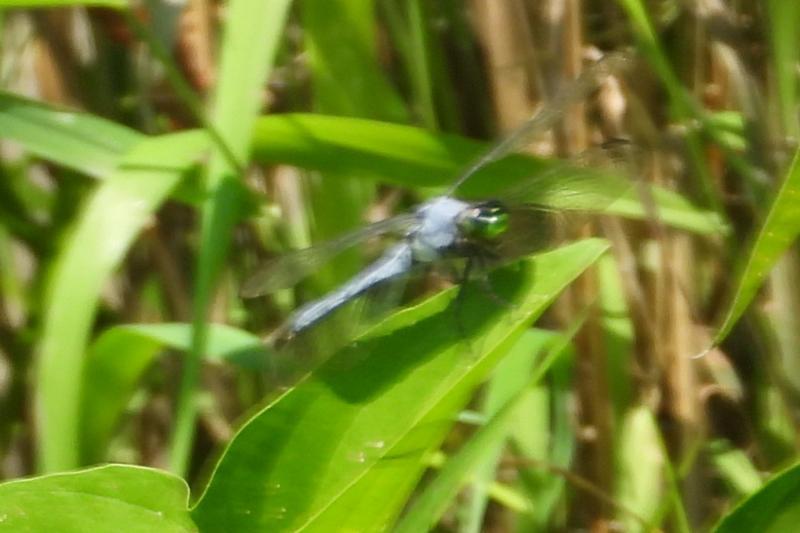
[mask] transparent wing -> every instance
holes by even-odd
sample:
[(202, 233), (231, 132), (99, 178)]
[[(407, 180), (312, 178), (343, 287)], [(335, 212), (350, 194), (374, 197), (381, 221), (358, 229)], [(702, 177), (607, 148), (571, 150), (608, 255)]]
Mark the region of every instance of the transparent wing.
[(487, 152), (475, 160), (453, 184), (447, 194), (451, 194), (480, 169), (484, 166), (505, 156), (521, 148), (530, 142), (532, 138), (552, 127), (570, 106), (581, 102), (595, 90), (604, 79), (610, 75), (621, 72), (632, 63), (630, 54), (623, 52), (619, 52), (607, 56), (582, 72), (578, 78), (561, 89), (551, 102), (538, 110), (525, 122)]
[(636, 145), (624, 140), (615, 140), (598, 147), (589, 149), (567, 162), (558, 165), (548, 171), (507, 188), (498, 198), (510, 208), (510, 227), (500, 240), (496, 252), (502, 258), (513, 258), (550, 248), (571, 234), (571, 229), (587, 220), (587, 215), (609, 212), (609, 206), (619, 198), (630, 194), (633, 200), (640, 200), (634, 187), (641, 169), (643, 152)]
[(565, 238), (569, 221), (574, 221), (576, 217), (565, 213), (535, 205), (523, 204), (510, 208), (510, 223), (508, 231), (500, 238), (493, 251), (501, 262), (517, 258), (554, 247)]
[(242, 297), (250, 298), (259, 296), (292, 286), (311, 274), (342, 251), (373, 237), (389, 233), (402, 233), (413, 227), (417, 220), (415, 214), (404, 214), (371, 224), (330, 240), (308, 248), (287, 253), (267, 261), (245, 282), (240, 292)]
[(501, 191), (496, 197), (508, 205), (531, 203), (550, 208), (598, 212), (603, 211), (615, 200), (632, 192), (640, 174), (642, 150), (626, 140), (614, 140), (601, 146), (588, 149), (577, 156), (565, 161), (557, 163), (547, 170), (536, 175), (523, 179)]

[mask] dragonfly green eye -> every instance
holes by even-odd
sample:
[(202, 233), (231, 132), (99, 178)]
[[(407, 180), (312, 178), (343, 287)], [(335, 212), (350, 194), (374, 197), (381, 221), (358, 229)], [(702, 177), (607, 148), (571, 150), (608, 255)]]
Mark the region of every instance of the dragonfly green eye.
[(509, 224), (509, 216), (508, 211), (505, 206), (498, 202), (494, 201), (490, 201), (484, 203), (478, 204), (470, 208), (463, 214), (459, 223), (459, 227), (464, 234), (469, 237), (487, 240), (493, 240), (507, 231)]

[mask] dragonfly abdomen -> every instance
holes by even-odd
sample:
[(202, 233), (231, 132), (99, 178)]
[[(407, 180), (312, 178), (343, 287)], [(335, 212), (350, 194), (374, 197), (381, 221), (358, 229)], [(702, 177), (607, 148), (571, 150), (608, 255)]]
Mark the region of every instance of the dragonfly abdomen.
[(296, 310), (278, 330), (275, 340), (276, 344), (284, 343), (321, 321), (333, 312), (348, 302), (364, 294), (368, 291), (382, 284), (407, 274), (411, 269), (414, 263), (414, 255), (408, 243), (404, 241), (391, 247), (378, 259), (338, 288), (317, 299), (307, 303)]

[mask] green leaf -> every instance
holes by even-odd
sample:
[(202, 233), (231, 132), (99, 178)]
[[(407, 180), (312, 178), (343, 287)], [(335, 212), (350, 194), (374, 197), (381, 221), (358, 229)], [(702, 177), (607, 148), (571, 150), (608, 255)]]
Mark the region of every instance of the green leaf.
[(785, 179), (773, 202), (766, 219), (757, 236), (744, 266), (737, 277), (736, 289), (726, 315), (715, 336), (714, 343), (718, 344), (725, 338), (753, 300), (759, 288), (777, 261), (800, 235), (800, 210), (797, 205), (800, 198), (800, 151), (798, 149)]
[[(498, 365), (486, 387), (483, 413), (491, 418), (504, 405), (514, 397), (519, 396), (515, 401), (522, 405), (515, 409), (517, 421), (534, 419), (544, 426), (548, 426), (549, 412), (532, 409), (531, 397), (536, 395), (540, 380), (560, 357), (565, 354), (570, 342), (585, 322), (587, 315), (585, 311), (573, 320), (568, 331), (561, 335), (545, 330), (530, 330), (525, 332), (518, 343)], [(481, 464), (470, 465), (475, 469), (470, 490), (463, 506), (461, 531), (481, 531), (488, 498), (488, 492), (496, 475), (497, 465), (503, 451), (501, 439), (492, 444), (479, 447), (481, 456), (474, 459)], [(437, 498), (428, 492), (435, 492), (430, 486), (420, 498)], [(549, 429), (536, 436), (546, 441), (550, 433)], [(538, 430), (527, 422), (521, 425), (533, 433)], [(535, 357), (544, 352), (544, 358), (534, 367)], [(538, 498), (536, 507), (540, 509), (545, 507), (543, 500)]]
[(65, 7), (82, 5), (87, 6), (99, 6), (117, 8), (124, 8), (128, 7), (128, 0), (0, 0), (0, 8), (26, 7), (30, 8), (43, 7)]
[[(435, 133), (415, 127), (360, 119), (303, 114), (266, 116), (258, 121), (254, 134), (254, 159), (263, 163), (281, 162), (337, 175), (353, 174), (406, 187), (440, 187), (450, 184), (456, 176), (486, 148), (486, 144), (455, 135)], [(520, 155), (512, 155), (480, 169), (461, 191), (467, 197), (484, 197), (532, 176), (543, 175), (540, 186), (526, 201), (564, 208), (589, 209), (600, 200), (607, 212), (640, 218), (647, 215), (641, 207), (636, 189), (611, 172), (577, 168), (559, 161), (547, 160)], [(725, 226), (717, 215), (697, 209), (679, 195), (662, 188), (652, 187), (652, 197), (663, 223), (701, 233), (719, 233), (725, 231)]]
[(86, 348), (102, 287), (123, 259), (133, 241), (207, 144), (205, 136), (196, 132), (172, 135), (146, 140), (134, 148), (111, 177), (99, 185), (81, 211), (76, 226), (64, 243), (49, 281), (42, 336), (40, 341), (37, 380), (37, 408), (40, 424), (38, 453), (41, 468), (45, 471), (72, 469), (79, 464), (79, 427), (80, 397)]
[(188, 487), (182, 479), (158, 470), (133, 466), (109, 465), (85, 470), (12, 481), (0, 485), (0, 530), (20, 533), (56, 531), (60, 533), (109, 532), (141, 533), (158, 532), (191, 532), (197, 530), (188, 513)]
[(414, 501), (410, 511), (393, 531), (405, 533), (414, 533), (420, 531), (430, 531), (445, 512), (449, 504), (456, 498), (461, 487), (468, 479), (469, 475), (486, 459), (485, 449), (494, 450), (500, 447), (507, 435), (510, 424), (514, 421), (515, 408), (521, 395), (519, 390), (516, 395), (506, 401), (486, 424), (480, 428), (458, 452), (447, 461), (436, 477)]
[[(143, 373), (165, 346), (186, 353), (191, 347), (191, 325), (179, 323), (153, 324), (121, 325), (106, 330), (93, 344), (86, 362), (83, 387), (82, 408), (80, 416), (81, 432), (82, 462), (87, 465), (104, 460), (104, 452), (122, 413), (135, 390)], [(251, 370), (263, 371), (268, 357), (266, 345), (256, 335), (222, 324), (211, 324), (206, 355), (207, 362), (225, 360)]]
[[(387, 79), (379, 58), (379, 42), (375, 20), (376, 1), (372, 0), (307, 0), (302, 3), (301, 14), (311, 87), (312, 107), (317, 112), (333, 115), (357, 116), (394, 122), (405, 122), (409, 120), (402, 100)], [(301, 239), (309, 237), (317, 241), (327, 240), (361, 225), (365, 211), (373, 201), (376, 191), (375, 184), (352, 173), (340, 174), (333, 179), (314, 172), (306, 181), (306, 213), (289, 218), (295, 221), (291, 234)], [(343, 281), (358, 266), (360, 257), (357, 250), (346, 250), (314, 274), (313, 286), (319, 290), (329, 289)]]
[(243, 217), (246, 209), (240, 178), (249, 158), (253, 126), (263, 105), (262, 92), (270, 73), (283, 32), (283, 28), (291, 0), (274, 0), (267, 2), (254, 2), (250, 0), (232, 0), (226, 4), (225, 25), (220, 55), (220, 71), (214, 97), (212, 123), (217, 140), (208, 162), (206, 179), (207, 195), (203, 204), (199, 251), (197, 255), (192, 306), (192, 347), (184, 364), (177, 398), (176, 417), (170, 448), (170, 469), (182, 474), (189, 462), (195, 430), (196, 406), (195, 397), (201, 362), (206, 347), (208, 310), (218, 276), (225, 262), (234, 225)]
[(430, 530), (441, 517), (449, 505), (457, 496), (461, 488), (470, 477), (481, 476), (474, 479), (472, 495), (476, 506), (472, 510), (472, 529), (479, 532), (485, 505), (484, 499), (494, 477), (494, 471), (502, 451), (502, 446), (509, 433), (511, 423), (518, 419), (519, 406), (526, 397), (529, 386), (537, 382), (563, 352), (564, 345), (559, 343), (551, 350), (533, 373), (534, 361), (540, 350), (531, 348), (541, 348), (542, 333), (537, 331), (529, 330), (523, 334), (515, 345), (499, 363), (490, 382), (485, 411), (490, 415), (489, 421), (476, 432), (463, 447), (445, 463), (434, 480), (420, 493), (396, 530), (410, 532)]
[(759, 490), (745, 500), (719, 522), (713, 531), (717, 533), (736, 533), (740, 532), (779, 533), (796, 530), (797, 525), (800, 521), (800, 465), (795, 465), (774, 477)]
[(732, 447), (729, 442), (720, 440), (710, 443), (709, 450), (710, 458), (714, 467), (721, 479), (725, 481), (733, 494), (743, 496), (755, 492), (763, 485), (763, 480), (753, 461), (744, 450)]
[(772, 51), (772, 63), (775, 80), (774, 88), (779, 106), (777, 117), (780, 121), (784, 135), (796, 137), (800, 128), (796, 114), (798, 94), (798, 82), (796, 72), (791, 65), (796, 65), (800, 54), (796, 45), (798, 38), (798, 24), (800, 24), (800, 6), (795, 2), (787, 2), (779, 0), (770, 0), (765, 3), (765, 9), (769, 23), (768, 29), (765, 33), (771, 45)]
[(424, 319), (384, 336), (364, 339), (340, 352), (298, 386), (282, 396), (247, 421), (227, 447), (192, 515), (206, 529), (289, 531), (299, 529), (364, 531), (382, 529), (393, 521), (425, 467), (425, 456), (437, 448), (473, 391), (528, 326), (531, 319), (541, 313), (565, 286), (604, 252), (608, 246), (601, 240), (588, 240), (497, 270), (490, 280), (500, 296), (518, 303), (516, 309), (499, 308), (480, 291), (468, 289), (455, 305), (438, 314), (428, 315), (426, 306), (439, 307), (442, 299), (452, 298), (453, 291), (445, 291), (414, 308)]
[(387, 78), (385, 70), (381, 68), (377, 33), (380, 29), (375, 24), (375, 2), (371, 0), (309, 0), (302, 3), (302, 18), (308, 64), (313, 80), (314, 110), (323, 113), (352, 116), (366, 116), (391, 121), (408, 121), (408, 116), (404, 102)]
[(0, 92), (0, 130), (4, 139), (9, 139), (21, 144), (28, 151), (47, 160), (97, 178), (105, 178), (110, 175), (124, 155), (145, 138), (142, 134), (116, 123), (85, 113), (75, 112), (53, 107), (6, 92)]
[(656, 520), (660, 505), (664, 500), (664, 487), (663, 470), (667, 459), (663, 454), (664, 447), (653, 413), (645, 406), (636, 406), (625, 414), (621, 424), (619, 452), (618, 451), (619, 486), (617, 490), (617, 500), (620, 506), (619, 517), (620, 523), (624, 524), (624, 530), (632, 532), (645, 531), (652, 531), (656, 524), (650, 523)]

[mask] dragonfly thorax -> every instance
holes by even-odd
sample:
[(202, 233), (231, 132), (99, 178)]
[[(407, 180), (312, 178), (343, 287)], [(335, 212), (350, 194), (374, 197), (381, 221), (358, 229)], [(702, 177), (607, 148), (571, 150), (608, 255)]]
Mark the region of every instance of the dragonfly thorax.
[(417, 208), (416, 213), (420, 223), (409, 236), (411, 247), (416, 261), (426, 263), (438, 260), (456, 245), (461, 235), (458, 221), (461, 215), (471, 207), (469, 203), (447, 196), (440, 196), (427, 201)]
[(419, 262), (433, 262), (447, 255), (460, 255), (468, 245), (478, 243), (489, 244), (507, 231), (509, 222), (509, 213), (505, 205), (497, 201), (488, 201), (476, 203), (467, 203), (448, 196), (435, 197), (417, 208), (419, 224), (408, 236), (415, 260)]

